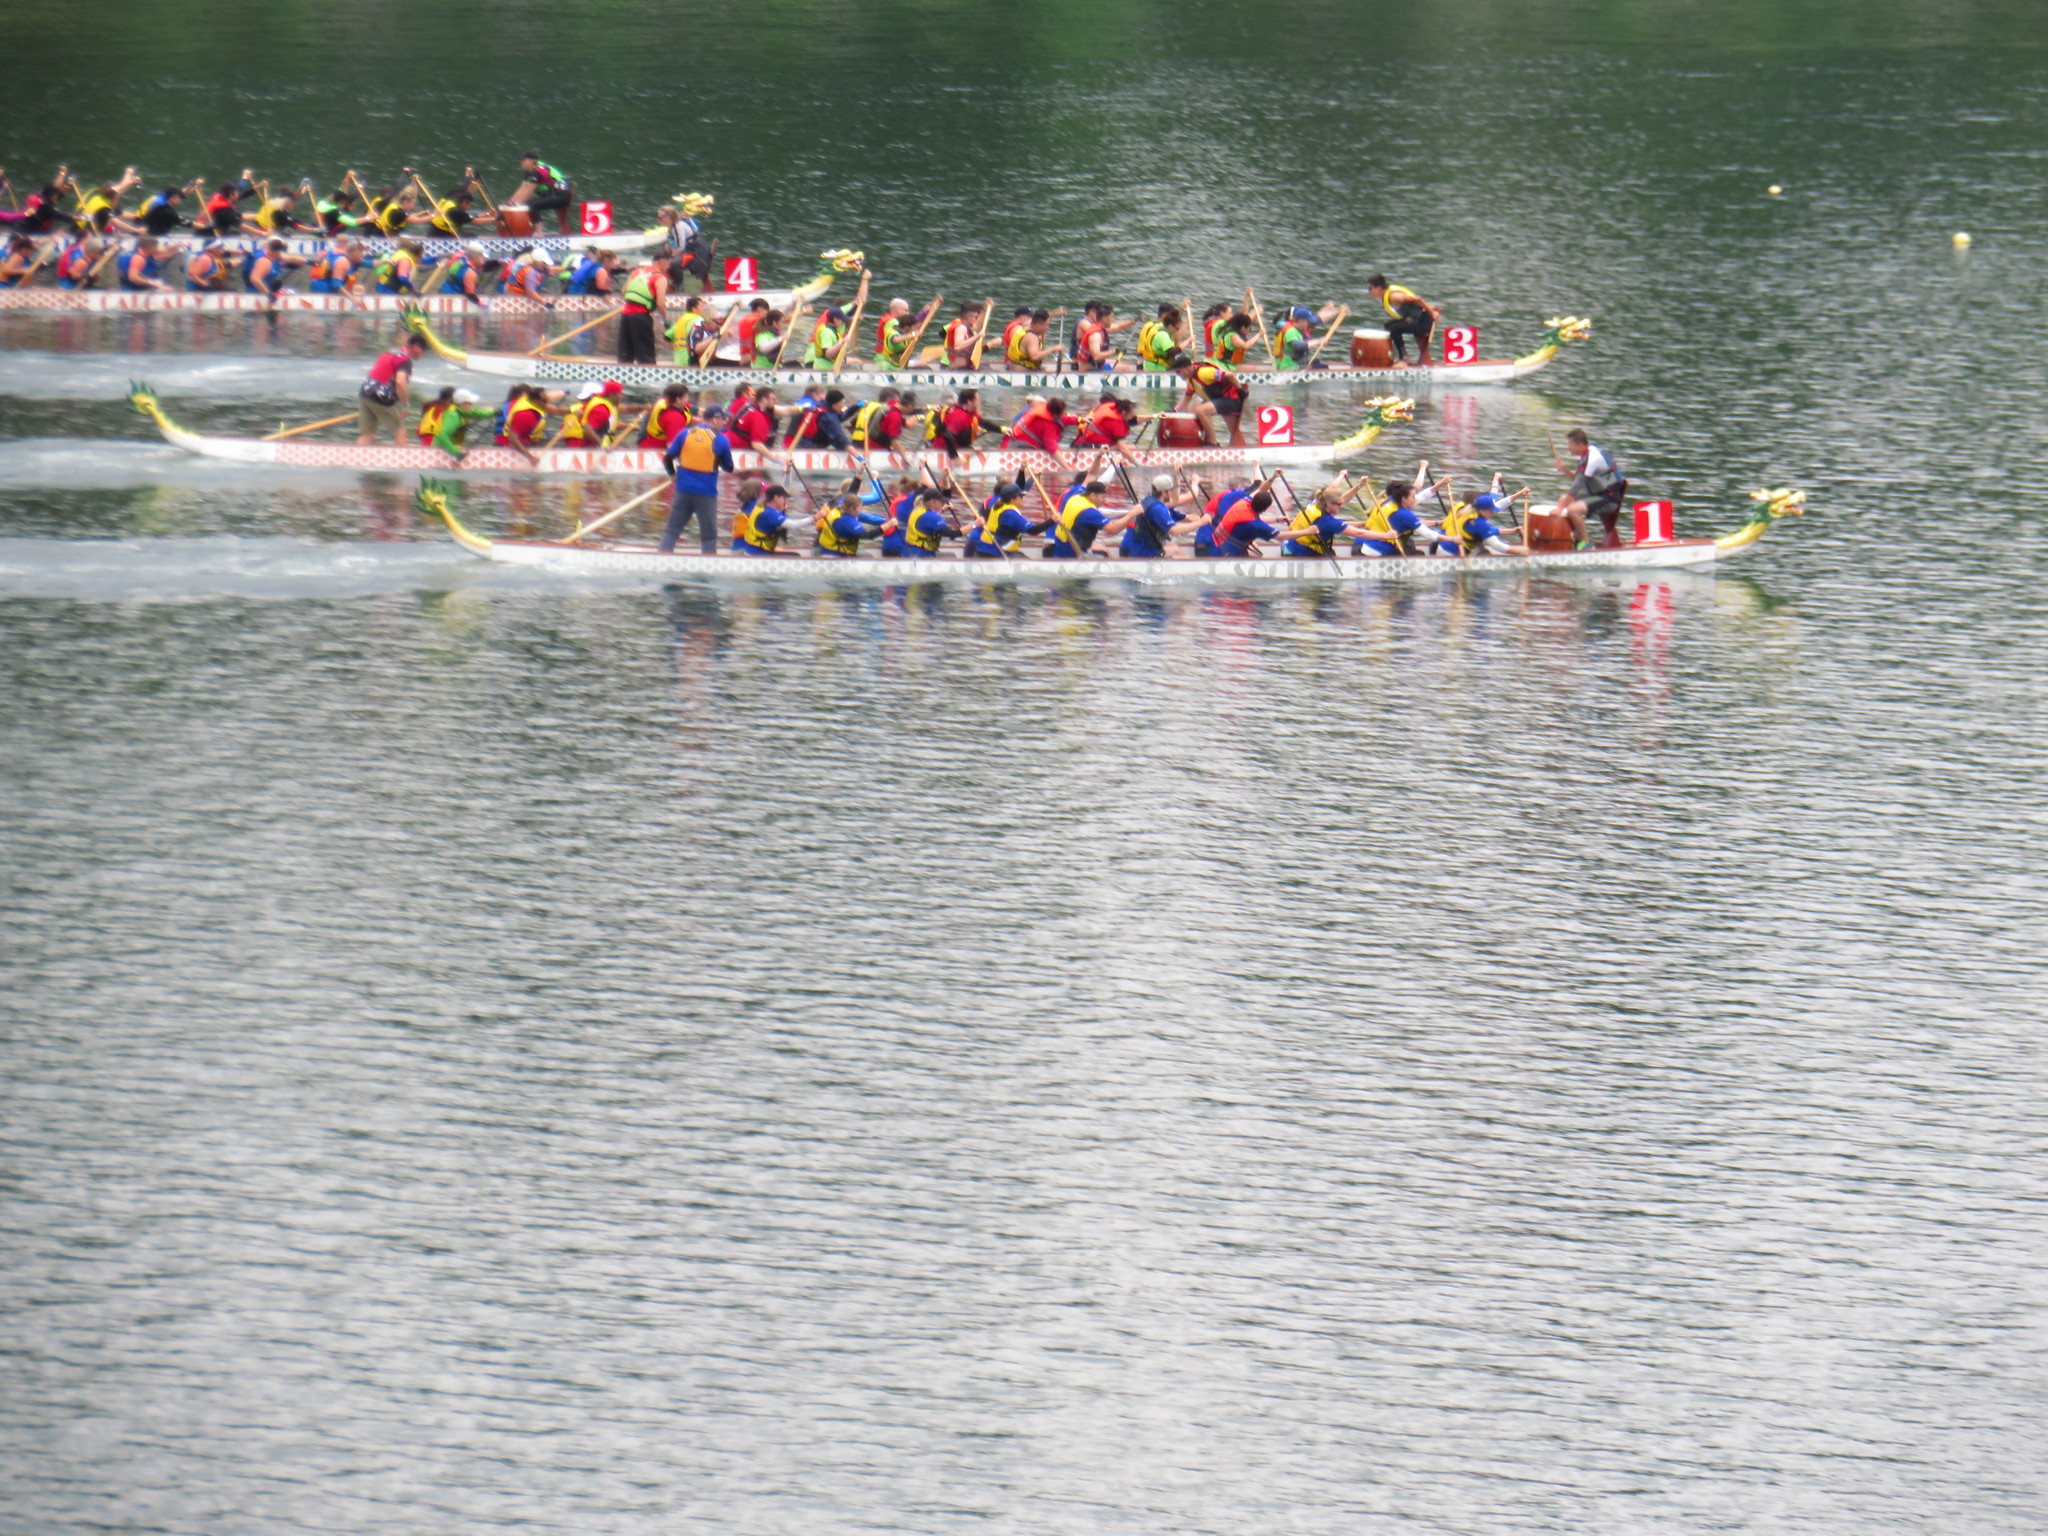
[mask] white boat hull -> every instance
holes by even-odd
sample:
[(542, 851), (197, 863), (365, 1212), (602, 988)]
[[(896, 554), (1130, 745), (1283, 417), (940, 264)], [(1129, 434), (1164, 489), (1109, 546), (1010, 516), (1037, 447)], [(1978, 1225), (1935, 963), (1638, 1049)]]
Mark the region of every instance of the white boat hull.
[[(126, 314), (135, 313), (236, 313), (396, 315), (413, 305), (436, 317), (529, 317), (545, 315), (593, 315), (617, 308), (615, 296), (555, 294), (542, 303), (516, 294), (486, 295), (478, 305), (459, 295), (365, 294), (359, 298), (335, 294), (311, 294), (289, 287), (277, 300), (251, 292), (76, 290), (34, 287), (0, 290), (0, 311)], [(795, 301), (795, 290), (769, 290), (749, 294), (705, 293), (710, 309), (722, 315), (734, 304), (761, 298), (780, 309)]]

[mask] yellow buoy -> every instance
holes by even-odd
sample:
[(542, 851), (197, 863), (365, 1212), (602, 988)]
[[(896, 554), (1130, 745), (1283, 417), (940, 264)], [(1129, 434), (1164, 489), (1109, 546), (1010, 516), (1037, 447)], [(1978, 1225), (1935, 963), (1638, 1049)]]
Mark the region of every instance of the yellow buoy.
[(1782, 187), (1778, 185), (1774, 184), (1767, 189), (1770, 196), (1779, 196), (1782, 192)]
[(1966, 232), (1956, 232), (1952, 238), (1952, 244), (1958, 248), (1968, 248), (1971, 244), (1971, 236)]

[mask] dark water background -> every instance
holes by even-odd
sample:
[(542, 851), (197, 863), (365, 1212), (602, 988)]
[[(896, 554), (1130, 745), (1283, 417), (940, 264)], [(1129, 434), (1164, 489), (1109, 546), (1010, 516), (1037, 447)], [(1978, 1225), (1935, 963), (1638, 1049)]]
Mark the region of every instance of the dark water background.
[[(1430, 458), (1547, 484), (1545, 436), (1585, 422), (1696, 532), (1731, 524), (1758, 485), (1805, 485), (1814, 510), (1721, 578), (1520, 582), (1297, 594), (677, 591), (536, 582), (475, 565), (411, 521), (404, 482), (194, 465), (146, 443), (121, 391), (147, 370), (182, 420), (245, 431), (341, 402), (381, 333), (352, 321), (0, 320), (0, 1531), (1488, 1532), (2037, 1532), (2048, 1518), (2041, 910), (2044, 91), (2039, 9), (2023, 5), (935, 4), (15, 7), (1, 16), (0, 162), (172, 175), (482, 167), (498, 191), (531, 144), (638, 218), (675, 190), (714, 190), (721, 240), (786, 279), (826, 245), (864, 248), (889, 291), (1140, 305), (1167, 296), (1350, 299), (1382, 267), (1517, 352), (1550, 312), (1591, 314), (1597, 336), (1526, 387), (1434, 395), (1368, 461), (1378, 475)], [(545, 528), (617, 491), (479, 483), (474, 514)], [(1310, 431), (1345, 423), (1356, 397), (1313, 403)]]

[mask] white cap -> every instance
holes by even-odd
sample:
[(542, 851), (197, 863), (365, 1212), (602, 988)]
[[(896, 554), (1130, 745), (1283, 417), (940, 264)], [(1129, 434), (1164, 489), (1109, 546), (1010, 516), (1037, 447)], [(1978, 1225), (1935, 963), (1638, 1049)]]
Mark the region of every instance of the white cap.
[(478, 403), (478, 397), (473, 391), (466, 389), (457, 389), (453, 396), (454, 403), (461, 405), (474, 405)]
[(1157, 475), (1152, 482), (1152, 489), (1156, 492), (1163, 493), (1172, 490), (1174, 483), (1173, 478), (1168, 475)]
[(479, 241), (468, 241), (463, 248), (465, 254), (480, 258), (486, 256), (487, 252), (483, 244)]
[(593, 399), (602, 393), (602, 384), (598, 382), (587, 382), (580, 387), (577, 398), (581, 400)]

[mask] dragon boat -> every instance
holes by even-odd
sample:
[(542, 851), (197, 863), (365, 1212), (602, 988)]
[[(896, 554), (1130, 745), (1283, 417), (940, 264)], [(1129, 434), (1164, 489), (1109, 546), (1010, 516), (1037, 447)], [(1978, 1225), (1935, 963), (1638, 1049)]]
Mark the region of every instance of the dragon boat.
[[(902, 388), (1014, 390), (1079, 396), (1112, 387), (1120, 391), (1181, 391), (1182, 377), (1171, 372), (956, 370), (940, 367), (910, 367), (902, 369), (848, 368), (839, 372), (796, 368), (754, 369), (733, 365), (693, 366), (623, 365), (591, 358), (465, 351), (438, 335), (425, 314), (413, 308), (403, 322), (445, 360), (475, 373), (554, 384), (615, 380), (632, 386), (657, 391), (673, 383), (696, 389), (732, 386), (742, 380), (794, 388), (828, 385), (864, 390), (892, 385)], [(1517, 359), (1407, 368), (1320, 367), (1307, 370), (1238, 370), (1247, 385), (1271, 389), (1337, 384), (1406, 388), (1421, 385), (1489, 385), (1506, 383), (1544, 368), (1566, 345), (1590, 335), (1590, 322), (1576, 317), (1550, 320), (1538, 347)]]
[(582, 544), (577, 533), (562, 541), (488, 538), (471, 530), (456, 517), (450, 487), (425, 480), (415, 494), (420, 512), (442, 520), (460, 546), (486, 560), (575, 576), (642, 577), (665, 582), (688, 578), (763, 583), (821, 582), (875, 584), (940, 581), (1039, 583), (1082, 581), (1155, 585), (1252, 586), (1583, 573), (1634, 573), (1706, 568), (1751, 551), (1778, 518), (1803, 512), (1804, 492), (1776, 489), (1752, 494), (1756, 507), (1742, 525), (1717, 539), (1679, 539), (1606, 548), (1523, 555), (1205, 559), (1189, 557), (1125, 560), (1094, 556), (1078, 560), (1051, 560), (1017, 555), (1005, 559), (842, 557), (797, 553), (765, 558), (735, 554), (665, 553), (646, 543)]
[[(476, 446), (457, 459), (431, 446), (364, 445), (293, 437), (249, 438), (209, 437), (176, 426), (148, 384), (131, 382), (128, 398), (133, 409), (152, 420), (168, 443), (189, 454), (241, 463), (378, 472), (471, 473), (546, 477), (647, 478), (664, 474), (659, 450), (636, 447), (556, 447), (537, 450), (532, 461), (512, 447)], [(1000, 448), (953, 455), (934, 449), (879, 450), (864, 454), (833, 450), (733, 451), (736, 471), (779, 473), (785, 468), (802, 475), (915, 474), (922, 467), (969, 477), (1075, 472), (1089, 465), (1093, 451), (1079, 448), (1057, 456), (1034, 449)], [(1130, 462), (1138, 468), (1157, 469), (1212, 465), (1239, 465), (1269, 469), (1322, 465), (1364, 451), (1387, 425), (1413, 420), (1413, 401), (1388, 398), (1372, 401), (1360, 429), (1338, 442), (1273, 447), (1175, 447), (1132, 450)]]
[[(481, 243), (488, 258), (508, 259), (530, 249), (551, 257), (594, 249), (610, 250), (622, 254), (643, 250), (664, 240), (667, 232), (659, 227), (640, 231), (620, 230), (604, 235), (566, 234), (536, 234), (513, 237), (479, 232), (459, 238), (413, 234), (397, 237), (352, 234), (361, 242), (366, 258), (373, 259), (396, 251), (401, 237), (419, 244), (427, 261), (438, 261), (458, 252), (468, 243)], [(288, 254), (311, 257), (326, 249), (330, 242), (326, 236), (302, 233), (276, 235), (255, 232), (217, 238), (217, 249), (239, 255), (264, 248), (273, 237), (284, 240)], [(165, 253), (197, 251), (208, 237), (199, 234), (159, 236), (159, 246)]]
[[(511, 317), (602, 314), (618, 308), (617, 295), (552, 295), (538, 301), (519, 294), (490, 295), (475, 303), (463, 296), (437, 293), (421, 295), (367, 293), (359, 296), (309, 293), (289, 286), (276, 298), (251, 292), (135, 291), (30, 287), (0, 289), (0, 310), (102, 313), (229, 313), (401, 315), (410, 307), (440, 317)], [(814, 300), (826, 293), (840, 276), (861, 269), (862, 253), (842, 250), (822, 253), (819, 273), (795, 289), (748, 292), (708, 292), (703, 295), (714, 314), (721, 316), (736, 304), (750, 304), (756, 297), (786, 311), (794, 302)]]

